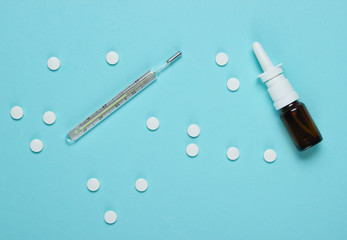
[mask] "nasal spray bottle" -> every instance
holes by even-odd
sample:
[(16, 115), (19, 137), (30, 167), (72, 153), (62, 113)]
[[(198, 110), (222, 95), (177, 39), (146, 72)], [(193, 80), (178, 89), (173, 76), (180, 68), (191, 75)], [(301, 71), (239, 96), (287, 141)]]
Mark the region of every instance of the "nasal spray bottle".
[(299, 96), (288, 81), (283, 74), (283, 71), (280, 64), (276, 66), (273, 65), (260, 43), (254, 41), (253, 46), (254, 52), (259, 62), (264, 73), (258, 76), (267, 86), (267, 90), (273, 101), (275, 109), (281, 111), (281, 118), (289, 133), (297, 148), (302, 151), (311, 147), (322, 141), (322, 137), (304, 104), (298, 101)]

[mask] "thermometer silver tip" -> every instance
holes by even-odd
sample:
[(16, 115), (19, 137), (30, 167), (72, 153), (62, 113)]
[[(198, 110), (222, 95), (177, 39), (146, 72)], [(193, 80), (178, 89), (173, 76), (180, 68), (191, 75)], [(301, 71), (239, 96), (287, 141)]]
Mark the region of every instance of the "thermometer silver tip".
[(182, 55), (181, 51), (178, 51), (177, 53), (167, 60), (168, 65), (169, 64), (173, 62), (177, 59)]
[(175, 61), (182, 55), (181, 51), (178, 51), (178, 52), (167, 60), (166, 63), (165, 63), (158, 68), (154, 71), (154, 74), (157, 75), (162, 71), (165, 69)]

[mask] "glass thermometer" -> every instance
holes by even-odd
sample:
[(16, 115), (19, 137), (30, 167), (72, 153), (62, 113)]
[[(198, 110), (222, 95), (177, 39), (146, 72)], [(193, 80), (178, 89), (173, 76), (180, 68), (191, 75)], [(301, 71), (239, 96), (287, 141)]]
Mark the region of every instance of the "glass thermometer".
[(117, 95), (84, 120), (71, 130), (69, 132), (65, 140), (70, 144), (74, 143), (91, 130), (97, 125), (114, 112), (126, 103), (154, 81), (155, 81), (160, 72), (167, 68), (171, 64), (183, 54), (179, 51), (174, 55), (170, 58), (162, 65), (154, 71), (149, 70), (143, 75), (127, 87)]

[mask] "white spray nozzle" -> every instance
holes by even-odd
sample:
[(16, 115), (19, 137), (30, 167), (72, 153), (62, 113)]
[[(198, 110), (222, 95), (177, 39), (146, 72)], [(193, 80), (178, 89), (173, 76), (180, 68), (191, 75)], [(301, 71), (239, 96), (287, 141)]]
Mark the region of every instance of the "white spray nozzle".
[(254, 42), (253, 45), (253, 50), (264, 72), (274, 67), (272, 63), (262, 46), (259, 42)]
[(277, 76), (281, 74), (283, 71), (281, 67), (282, 63), (276, 66), (274, 66), (266, 53), (262, 46), (259, 42), (254, 42), (253, 45), (253, 50), (261, 67), (263, 71), (263, 73), (259, 75), (259, 76), (264, 83)]
[(282, 67), (281, 69), (281, 64), (274, 66), (263, 48), (259, 42), (253, 42), (253, 50), (264, 72), (258, 76), (266, 84), (268, 88), (268, 92), (273, 100), (276, 110), (280, 109), (294, 101), (296, 101), (299, 97), (292, 87), (288, 80), (284, 77)]

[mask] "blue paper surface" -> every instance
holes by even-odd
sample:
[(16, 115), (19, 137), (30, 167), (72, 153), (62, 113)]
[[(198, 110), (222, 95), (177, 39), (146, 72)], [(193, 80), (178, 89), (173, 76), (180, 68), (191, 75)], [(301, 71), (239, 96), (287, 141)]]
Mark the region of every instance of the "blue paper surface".
[[(161, 1), (157, 0), (137, 1), (66, 1), (17, 1), (2, 1), (0, 11), (0, 239), (51, 239), (181, 239), (347, 239), (347, 161), (346, 62), (347, 48), (346, 43), (347, 1), (225, 1)], [(265, 87), (256, 76), (262, 72), (250, 47), (255, 40), (261, 42), (274, 64), (283, 62), (284, 73), (308, 108), (324, 138), (318, 146), (301, 153), (297, 151), (272, 104)], [(72, 146), (65, 144), (65, 137), (69, 130), (149, 69), (158, 66), (178, 50), (183, 52), (182, 58), (160, 75), (156, 82)], [(56, 123), (50, 127), (42, 122), (42, 114), (48, 110), (55, 111), (57, 118)], [(109, 50), (115, 50), (121, 58), (116, 66), (109, 66), (104, 58)], [(192, 122), (198, 124), (202, 130), (200, 136), (193, 140), (185, 131)], [(107, 225), (102, 218), (108, 209), (117, 211), (118, 219), (114, 225)], [(86, 187), (86, 181), (92, 177), (99, 178), (102, 187), (92, 194)], [(277, 151), (277, 160), (270, 165), (263, 160), (263, 153), (269, 147)], [(48, 70), (46, 62), (52, 55), (61, 60), (61, 68), (55, 72)], [(15, 104), (24, 108), (24, 117), (17, 121), (10, 118), (10, 110)], [(40, 138), (44, 144), (43, 152), (36, 154), (30, 151), (30, 140)], [(139, 177), (147, 178), (149, 189), (143, 193), (136, 192), (134, 184)], [(160, 128), (153, 133), (146, 128), (146, 121), (152, 115), (160, 120)], [(229, 62), (224, 68), (215, 64), (215, 54), (222, 51), (228, 54)], [(241, 151), (238, 161), (228, 161), (225, 151), (235, 145)], [(226, 83), (231, 76), (240, 79), (240, 89), (236, 92), (227, 91)], [(190, 143), (196, 143), (201, 150), (196, 158), (186, 156), (185, 148)]]

